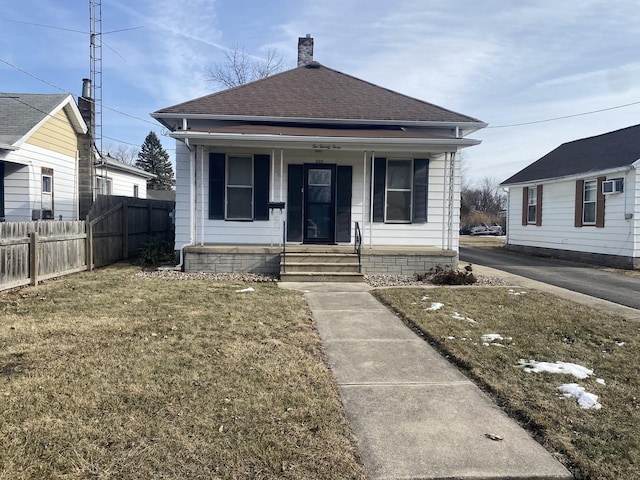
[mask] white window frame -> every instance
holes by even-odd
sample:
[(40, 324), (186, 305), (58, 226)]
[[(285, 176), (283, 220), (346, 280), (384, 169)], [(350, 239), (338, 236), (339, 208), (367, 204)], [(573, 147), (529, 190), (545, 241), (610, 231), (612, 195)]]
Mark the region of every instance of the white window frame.
[[(597, 218), (597, 200), (598, 194), (597, 189), (598, 183), (597, 179), (593, 179), (584, 181), (583, 193), (582, 216), (582, 221), (583, 225), (595, 225)], [(587, 210), (586, 206), (589, 204), (593, 204), (593, 220), (587, 220), (585, 217)], [(587, 192), (588, 190), (593, 192), (593, 200), (587, 200)]]
[[(408, 224), (412, 223), (413, 213), (413, 176), (414, 170), (413, 159), (400, 158), (386, 159), (385, 197), (384, 222), (394, 224)], [(409, 192), (409, 206), (408, 219), (406, 220), (388, 219), (388, 210), (389, 206), (388, 201), (388, 192)], [(409, 164), (409, 188), (389, 188), (389, 182), (390, 178), (389, 171), (389, 162), (404, 162)]]
[[(226, 154), (225, 177), (225, 220), (248, 221), (253, 221), (255, 216), (254, 211), (255, 199), (254, 156), (250, 154)], [(251, 195), (250, 216), (246, 217), (229, 216), (229, 188), (234, 189), (251, 189)], [(229, 180), (232, 162), (233, 158), (244, 158), (250, 160), (251, 168), (250, 176), (251, 180), (251, 185), (241, 184), (230, 184)]]
[[(96, 177), (96, 194), (105, 195), (112, 195), (112, 184), (113, 182), (111, 177), (107, 177), (98, 175)], [(105, 188), (106, 184), (106, 193), (104, 192)]]
[(527, 224), (536, 224), (537, 212), (537, 187), (528, 187), (528, 191), (527, 214)]
[(47, 168), (45, 173), (41, 173), (41, 209), (46, 210), (53, 210), (53, 194), (54, 190), (53, 177), (53, 173), (52, 169)]

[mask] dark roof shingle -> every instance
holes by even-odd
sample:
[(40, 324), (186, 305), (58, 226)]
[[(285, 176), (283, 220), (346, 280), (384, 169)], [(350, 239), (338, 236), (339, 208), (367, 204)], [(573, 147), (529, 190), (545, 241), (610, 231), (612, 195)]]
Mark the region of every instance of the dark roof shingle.
[(568, 142), (561, 145), (503, 182), (502, 185), (530, 182), (546, 179), (550, 179), (629, 166), (640, 158), (640, 124), (595, 136)]
[(153, 115), (170, 114), (196, 114), (218, 116), (224, 115), (237, 116), (318, 119), (447, 122), (481, 122), (474, 118), (389, 90), (321, 65), (316, 62), (308, 64), (244, 85), (202, 97), (159, 110)]

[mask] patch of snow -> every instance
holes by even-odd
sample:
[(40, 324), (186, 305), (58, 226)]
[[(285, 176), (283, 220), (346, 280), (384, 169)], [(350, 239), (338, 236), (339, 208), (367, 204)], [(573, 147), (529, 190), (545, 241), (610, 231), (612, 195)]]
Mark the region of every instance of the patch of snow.
[(505, 345), (504, 345), (500, 343), (493, 342), (489, 345), (493, 346), (505, 348)]
[(521, 291), (519, 292), (512, 289), (509, 289), (507, 293), (511, 295), (515, 295), (517, 296), (528, 293), (525, 291)]
[(483, 346), (487, 346), (488, 348), (489, 344), (490, 343), (485, 342), (482, 343)]
[(596, 381), (598, 383), (602, 385), (606, 385), (606, 384), (605, 380), (601, 378), (597, 378)]
[(255, 291), (254, 288), (250, 287), (247, 287), (247, 288), (234, 291), (237, 293), (240, 293), (251, 292)]
[(585, 379), (593, 374), (593, 370), (577, 364), (557, 361), (555, 363), (545, 362), (539, 362), (532, 360), (527, 361), (520, 359), (518, 363), (527, 372), (539, 373), (542, 372), (564, 374), (569, 374), (579, 379)]
[(620, 341), (615, 343), (617, 344), (616, 345), (620, 347), (622, 347), (626, 345), (626, 342)]
[(476, 323), (475, 320), (472, 319), (468, 317), (466, 317), (462, 315), (457, 312), (454, 312), (452, 316), (454, 319), (468, 321), (466, 322), (472, 323)]
[(455, 340), (457, 338), (454, 336), (448, 336), (447, 339), (451, 340)]
[(561, 385), (558, 389), (566, 399), (572, 397), (576, 399), (580, 407), (584, 409), (601, 409), (602, 405), (597, 401), (599, 396), (585, 391), (585, 388), (575, 383)]
[(440, 309), (444, 306), (444, 304), (439, 302), (432, 302), (430, 307), (429, 307), (425, 310), (430, 311), (436, 311)]
[(488, 334), (483, 334), (482, 337), (483, 342), (491, 342), (495, 340), (504, 340), (504, 338), (499, 334), (495, 334), (492, 333)]
[(421, 300), (424, 301), (430, 298), (426, 295), (424, 295)]

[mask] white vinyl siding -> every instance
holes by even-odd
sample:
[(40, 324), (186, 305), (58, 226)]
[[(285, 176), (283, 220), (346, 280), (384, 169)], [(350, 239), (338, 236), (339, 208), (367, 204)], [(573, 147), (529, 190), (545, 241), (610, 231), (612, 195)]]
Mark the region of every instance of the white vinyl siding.
[[(8, 153), (5, 159), (5, 221), (31, 221), (33, 210), (43, 209), (43, 201), (47, 204), (49, 196), (53, 195), (53, 214), (55, 219), (70, 220), (77, 220), (78, 210), (77, 179), (76, 158), (68, 156), (24, 142), (20, 149)], [(51, 188), (52, 194), (42, 193), (42, 168), (53, 169)]]
[[(284, 150), (282, 170), (280, 163), (280, 150), (234, 149), (217, 150), (204, 148), (197, 146), (191, 148), (197, 152), (193, 171), (190, 170), (190, 152), (179, 140), (176, 144), (176, 250), (188, 244), (248, 245), (280, 245), (282, 237), (282, 222), (286, 219), (287, 211), (271, 210), (269, 222), (255, 222), (209, 219), (209, 152), (219, 152), (231, 155), (272, 154), (269, 191), (270, 200), (287, 202), (287, 173), (289, 164), (321, 164), (352, 165), (351, 243), (354, 238), (353, 230), (355, 222), (359, 223), (363, 237), (363, 246), (396, 246), (442, 248), (444, 242), (443, 228), (447, 227), (445, 201), (445, 154), (429, 154), (428, 197), (428, 222), (419, 224), (407, 223), (370, 223), (371, 155), (366, 156), (366, 180), (363, 184), (363, 153), (334, 151), (317, 154), (312, 151), (294, 151)], [(460, 168), (457, 160), (455, 166), (453, 215), (451, 222), (453, 233), (451, 249), (458, 250)], [(414, 154), (415, 158), (428, 156), (426, 152)], [(190, 214), (195, 222), (191, 231)], [(393, 151), (386, 156), (393, 158)]]
[(605, 228), (581, 228), (575, 226), (575, 197), (576, 179), (544, 183), (544, 201), (547, 207), (542, 210), (542, 224), (539, 228), (533, 229), (523, 226), (520, 218), (523, 198), (520, 187), (509, 187), (508, 236), (508, 243), (514, 245), (624, 256), (637, 256), (640, 251), (640, 244), (637, 239), (640, 232), (639, 222), (640, 210), (638, 200), (640, 193), (636, 191), (637, 186), (635, 170), (626, 173), (610, 174), (609, 178), (625, 176), (625, 192), (606, 196), (605, 201)]

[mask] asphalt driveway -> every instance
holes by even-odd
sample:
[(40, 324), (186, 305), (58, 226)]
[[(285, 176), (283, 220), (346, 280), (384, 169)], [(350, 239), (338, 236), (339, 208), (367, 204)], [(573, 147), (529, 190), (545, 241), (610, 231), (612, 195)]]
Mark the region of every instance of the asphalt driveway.
[(640, 309), (640, 279), (619, 273), (605, 271), (591, 266), (538, 257), (534, 257), (518, 254), (502, 249), (460, 246), (460, 261), (490, 267), (531, 279), (623, 305), (633, 308)]

